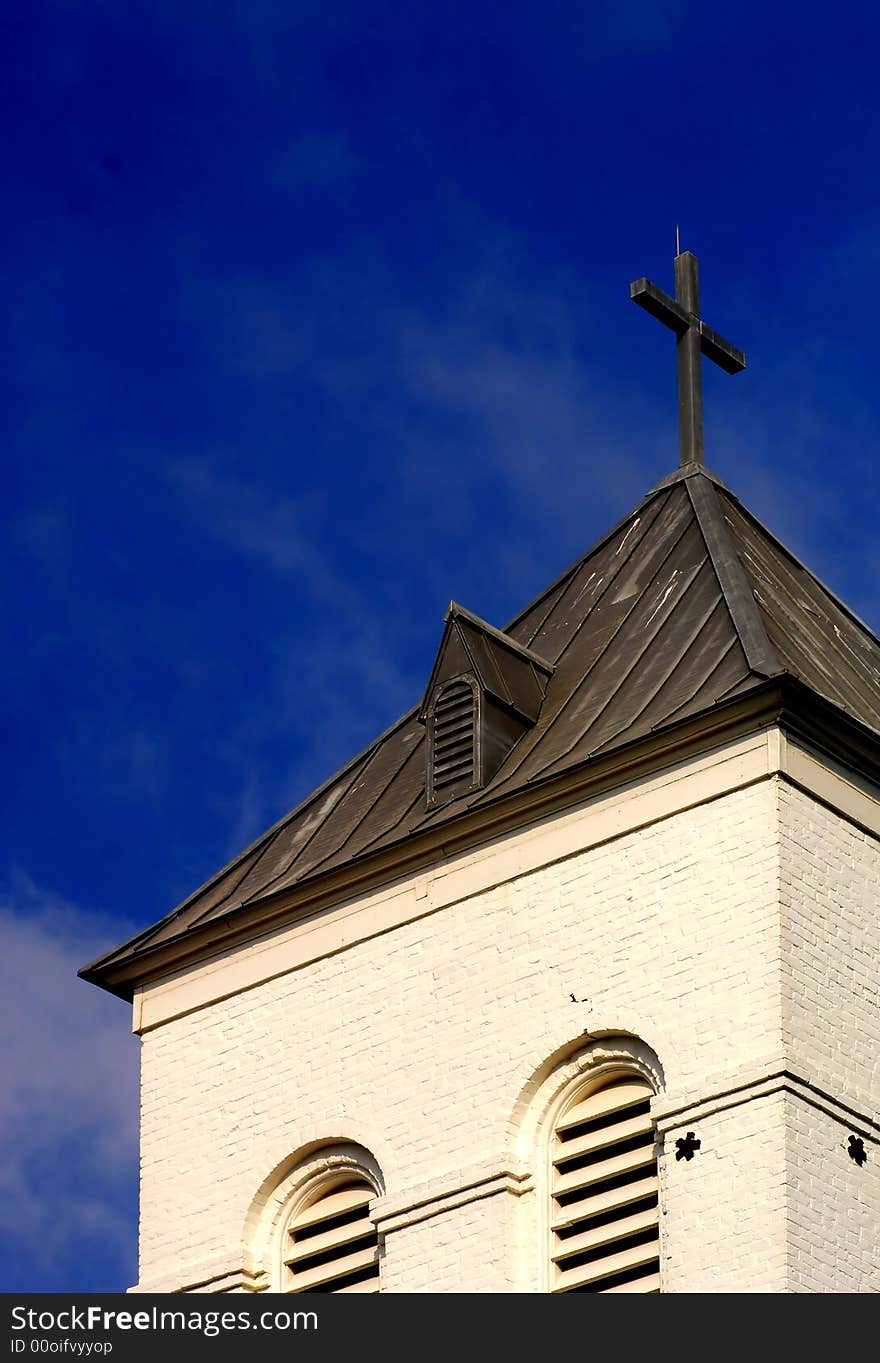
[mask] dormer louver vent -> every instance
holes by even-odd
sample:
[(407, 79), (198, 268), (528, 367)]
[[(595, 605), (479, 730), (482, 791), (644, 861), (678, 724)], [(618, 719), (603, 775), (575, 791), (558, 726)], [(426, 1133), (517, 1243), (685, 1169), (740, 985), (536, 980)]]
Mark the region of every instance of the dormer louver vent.
[(458, 679), (447, 684), (438, 693), (433, 710), (431, 742), (433, 760), (431, 764), (432, 784), (435, 792), (453, 783), (466, 779), (472, 783), (475, 775), (476, 715), (476, 699), (473, 683), (465, 679)]
[(488, 784), (524, 732), (536, 722), (553, 667), (524, 646), (453, 603), (446, 616), (446, 627), (419, 717), (427, 728), (427, 762), (426, 785), (428, 806), (438, 805)]

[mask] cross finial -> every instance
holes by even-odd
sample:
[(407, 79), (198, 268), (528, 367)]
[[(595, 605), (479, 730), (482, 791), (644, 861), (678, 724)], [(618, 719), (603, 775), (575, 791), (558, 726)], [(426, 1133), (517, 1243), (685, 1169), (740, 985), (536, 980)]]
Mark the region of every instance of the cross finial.
[(630, 285), (630, 297), (648, 312), (673, 330), (677, 339), (680, 463), (705, 463), (702, 410), (701, 353), (733, 375), (746, 367), (744, 354), (707, 326), (700, 317), (698, 260), (690, 251), (679, 251), (679, 233), (676, 225), (676, 256), (674, 262), (676, 294), (674, 299), (643, 277)]

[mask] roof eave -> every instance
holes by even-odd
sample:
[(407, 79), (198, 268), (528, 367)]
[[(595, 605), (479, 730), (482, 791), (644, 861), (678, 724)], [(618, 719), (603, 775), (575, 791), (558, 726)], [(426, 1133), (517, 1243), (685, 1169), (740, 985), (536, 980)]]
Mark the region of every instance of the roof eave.
[(789, 674), (760, 681), (741, 695), (582, 763), (568, 771), (463, 813), (460, 817), (354, 859), (346, 865), (248, 903), (240, 903), (221, 917), (200, 923), (157, 945), (137, 948), (118, 961), (120, 947), (80, 969), (80, 977), (130, 1001), (135, 988), (182, 969), (211, 954), (248, 941), (305, 912), (314, 913), (353, 891), (374, 888), (483, 840), (512, 830), (589, 794), (597, 794), (619, 783), (623, 774), (628, 781), (727, 740), (775, 724), (876, 780), (880, 780), (880, 736)]

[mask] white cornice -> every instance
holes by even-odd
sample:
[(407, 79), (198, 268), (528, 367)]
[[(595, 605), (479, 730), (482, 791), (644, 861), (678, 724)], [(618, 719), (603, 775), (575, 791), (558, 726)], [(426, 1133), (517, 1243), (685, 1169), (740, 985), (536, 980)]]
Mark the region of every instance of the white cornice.
[(731, 741), (699, 756), (674, 762), (666, 769), (588, 799), (471, 849), (439, 856), (431, 865), (371, 890), (341, 894), (336, 902), (320, 905), (247, 942), (229, 946), (136, 990), (132, 1026), (139, 1034), (179, 1016), (265, 982), (398, 927), (694, 807), (775, 776), (793, 783), (872, 835), (880, 838), (880, 802), (876, 786), (830, 759), (791, 741), (778, 727)]

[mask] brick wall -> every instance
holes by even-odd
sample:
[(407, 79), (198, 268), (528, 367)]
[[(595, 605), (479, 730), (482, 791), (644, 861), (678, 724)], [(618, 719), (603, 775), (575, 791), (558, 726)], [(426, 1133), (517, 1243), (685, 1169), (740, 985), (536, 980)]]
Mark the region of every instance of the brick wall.
[[(785, 1052), (823, 1078), (864, 1095), (870, 1087), (872, 1013), (849, 955), (863, 952), (865, 895), (877, 868), (877, 843), (775, 780), (763, 780), (472, 895), (247, 990), (155, 1027), (143, 1038), (141, 1284), (144, 1289), (219, 1280), (242, 1262), (243, 1242), (261, 1257), (259, 1190), (280, 1179), (295, 1154), (323, 1142), (357, 1141), (371, 1151), (382, 1170), (388, 1230), (383, 1281), (394, 1291), (542, 1290), (544, 1169), (538, 1109), (552, 1065), (607, 1032), (639, 1036), (660, 1058), (667, 1118), (662, 1161), (664, 1290), (785, 1290), (787, 1264), (801, 1288), (809, 1279), (783, 1234), (784, 1219), (806, 1226), (808, 1203), (817, 1239), (824, 1211), (813, 1191), (800, 1208), (791, 1183), (796, 1161), (784, 1142), (785, 1094), (767, 1093), (700, 1115), (701, 1152), (690, 1164), (671, 1159), (671, 1143), (707, 1099), (781, 1068)], [(436, 1193), (439, 1209), (423, 1219), (398, 1211)], [(817, 999), (782, 980), (797, 961)], [(827, 908), (830, 936), (815, 925), (816, 905)], [(489, 1195), (455, 1191), (496, 1178)], [(590, 812), (584, 810), (583, 843), (590, 843)], [(857, 1062), (855, 1076), (846, 1068), (847, 1045)], [(858, 969), (870, 974), (870, 956), (858, 955)], [(789, 926), (780, 928), (780, 892)], [(822, 1029), (809, 1021), (818, 1006)]]
[[(779, 1092), (757, 1097), (668, 1131), (660, 1164), (662, 1199), (661, 1233), (663, 1290), (689, 1292), (783, 1292), (787, 1290), (787, 1251), (785, 1229), (786, 1168), (785, 1095)], [(675, 1159), (675, 1140), (693, 1126), (699, 1131), (700, 1149), (690, 1161)]]
[[(867, 1141), (868, 1160), (861, 1169), (845, 1152), (849, 1134), (870, 1133), (859, 1115), (878, 1117), (880, 1072), (880, 846), (876, 838), (843, 819), (796, 787), (780, 784), (780, 881), (783, 958), (783, 1040), (792, 1068), (818, 1090), (787, 1100), (787, 1210), (791, 1291), (880, 1291), (880, 1146)], [(821, 1102), (821, 1094), (830, 1094), (838, 1103)]]
[(838, 1098), (876, 1111), (880, 1065), (880, 841), (846, 821), (802, 791), (782, 781), (780, 785), (780, 902), (784, 961), (783, 1004), (783, 1033), (786, 1050), (795, 1067)]
[(848, 1134), (857, 1128), (796, 1096), (786, 1097), (787, 1165), (786, 1234), (790, 1291), (799, 1292), (849, 1292), (880, 1291), (880, 1147), (866, 1142), (868, 1160), (860, 1167), (847, 1153)]

